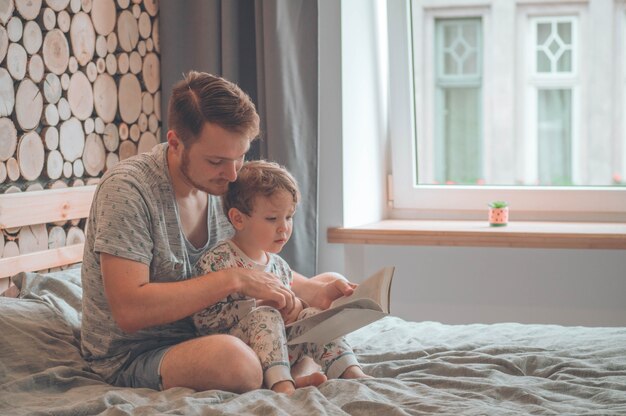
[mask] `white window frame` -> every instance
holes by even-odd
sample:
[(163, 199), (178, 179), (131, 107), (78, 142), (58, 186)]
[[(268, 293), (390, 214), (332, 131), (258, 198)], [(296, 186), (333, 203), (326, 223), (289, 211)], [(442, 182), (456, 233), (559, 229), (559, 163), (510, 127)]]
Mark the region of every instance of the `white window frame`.
[[(607, 221), (626, 221), (626, 189), (622, 187), (567, 187), (461, 186), (413, 185), (416, 174), (415, 151), (428, 152), (422, 140), (416, 150), (414, 136), (432, 134), (432, 124), (434, 119), (425, 106), (425, 100), (432, 96), (433, 83), (424, 82), (420, 87), (419, 81), (432, 79), (433, 67), (424, 61), (425, 48), (432, 48), (433, 44), (424, 33), (410, 33), (410, 19), (429, 19), (446, 15), (454, 17), (454, 9), (447, 7), (438, 7), (436, 1), (426, 0), (410, 0), (421, 7), (411, 7), (408, 0), (388, 0), (390, 81), (389, 130), (392, 149), (392, 177), (390, 184), (389, 217), (399, 219), (484, 219), (487, 203), (496, 200), (507, 200), (511, 206), (512, 218), (520, 220)], [(464, 9), (462, 15), (481, 13), (484, 27), (483, 36), (485, 89), (489, 89), (490, 65), (489, 46), (490, 8), (494, 6), (491, 1), (456, 0)], [(488, 148), (491, 140), (488, 130), (491, 122), (491, 111), (484, 109), (485, 143)], [(415, 114), (423, 115), (422, 120), (414, 120)], [(415, 63), (411, 59), (414, 50), (416, 54)], [(487, 90), (484, 97), (491, 93)], [(415, 78), (412, 78), (413, 66)]]

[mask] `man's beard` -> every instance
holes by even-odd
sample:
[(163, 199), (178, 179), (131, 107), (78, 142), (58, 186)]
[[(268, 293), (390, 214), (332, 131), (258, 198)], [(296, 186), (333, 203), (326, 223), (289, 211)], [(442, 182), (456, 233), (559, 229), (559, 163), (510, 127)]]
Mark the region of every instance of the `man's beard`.
[(182, 156), (180, 172), (185, 179), (187, 183), (192, 185), (195, 188), (203, 192), (213, 195), (220, 195), (224, 193), (226, 189), (219, 193), (216, 193), (215, 189), (211, 189), (205, 185), (202, 184), (194, 180), (191, 176), (189, 169), (190, 164), (189, 155), (189, 149), (184, 149)]

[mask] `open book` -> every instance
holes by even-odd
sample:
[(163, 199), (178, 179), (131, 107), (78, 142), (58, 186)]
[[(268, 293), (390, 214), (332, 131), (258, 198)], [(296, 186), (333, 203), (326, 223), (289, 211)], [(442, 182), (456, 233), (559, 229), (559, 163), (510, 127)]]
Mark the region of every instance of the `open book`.
[(390, 292), (394, 267), (387, 267), (380, 270), (358, 285), (352, 295), (340, 298), (334, 301), (328, 309), (317, 314), (286, 325), (288, 345), (311, 342), (323, 345), (333, 340), (356, 330), (389, 314)]

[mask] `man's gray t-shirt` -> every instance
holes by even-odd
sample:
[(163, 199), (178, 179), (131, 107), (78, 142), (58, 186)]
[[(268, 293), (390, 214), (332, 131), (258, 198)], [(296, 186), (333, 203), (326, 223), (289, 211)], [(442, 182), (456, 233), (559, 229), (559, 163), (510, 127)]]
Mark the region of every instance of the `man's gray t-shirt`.
[[(118, 371), (138, 355), (146, 351), (165, 345), (172, 345), (193, 337), (196, 333), (190, 318), (130, 333), (123, 332), (114, 321), (104, 293), (100, 264), (100, 253), (105, 253), (142, 263), (149, 266), (150, 282), (167, 282), (188, 279), (194, 275), (194, 267), (182, 229), (167, 164), (167, 143), (158, 145), (151, 151), (121, 162), (103, 176), (94, 196), (87, 228), (82, 271), (83, 296), (81, 341), (82, 353), (92, 369), (111, 383), (115, 381)], [(218, 242), (232, 236), (232, 227), (222, 212), (221, 197), (209, 196), (208, 232), (209, 238), (204, 248), (208, 250)], [(199, 253), (193, 253), (196, 260)]]

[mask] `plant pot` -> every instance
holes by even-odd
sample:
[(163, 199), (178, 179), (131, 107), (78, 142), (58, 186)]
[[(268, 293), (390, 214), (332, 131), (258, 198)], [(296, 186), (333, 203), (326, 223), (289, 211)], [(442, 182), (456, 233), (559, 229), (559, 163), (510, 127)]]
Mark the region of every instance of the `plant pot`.
[(495, 226), (493, 227), (501, 226), (505, 226), (508, 224), (509, 214), (509, 207), (495, 208), (491, 207), (489, 210), (489, 222), (490, 226)]

